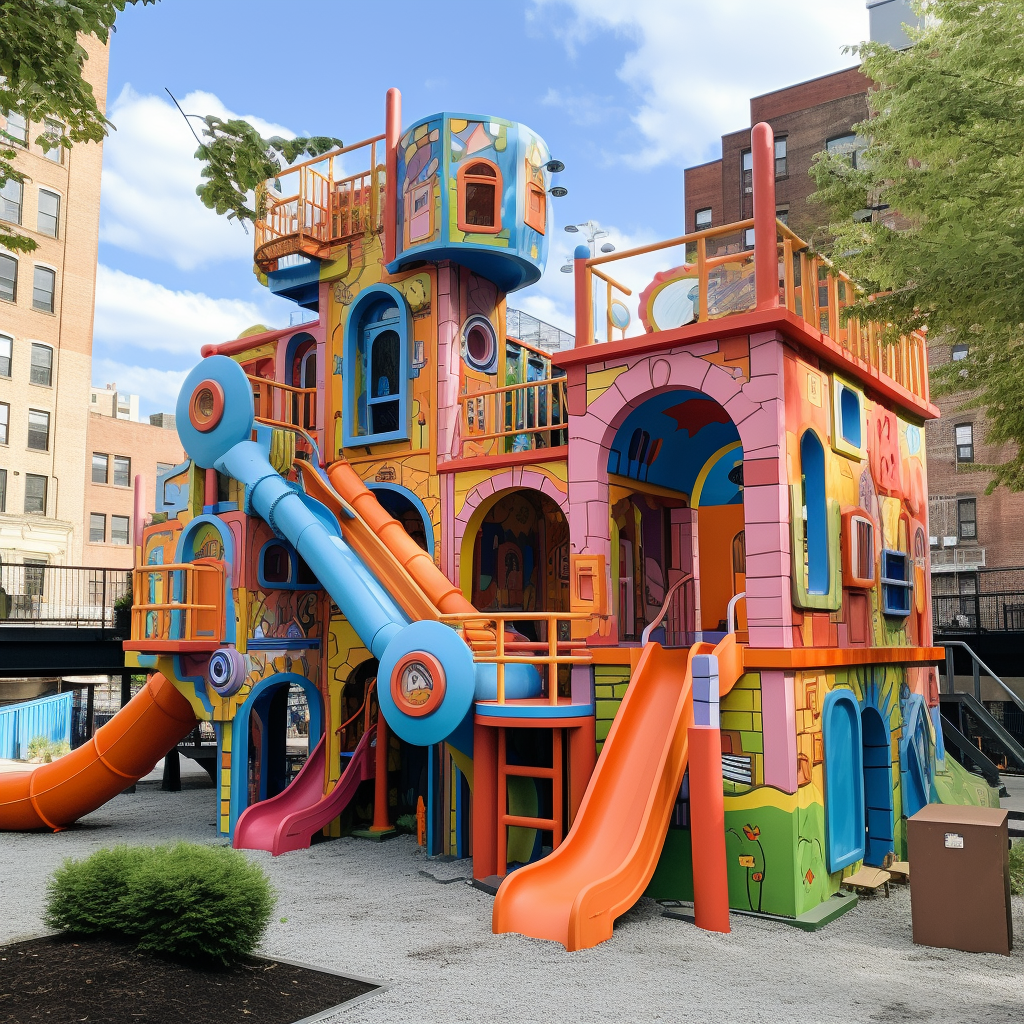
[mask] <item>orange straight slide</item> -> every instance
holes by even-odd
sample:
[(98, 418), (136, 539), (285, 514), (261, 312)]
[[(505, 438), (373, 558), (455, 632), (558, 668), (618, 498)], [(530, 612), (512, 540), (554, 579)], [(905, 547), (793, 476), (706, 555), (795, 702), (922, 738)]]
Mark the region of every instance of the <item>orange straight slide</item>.
[(693, 722), (691, 657), (715, 651), (711, 644), (699, 643), (689, 649), (664, 649), (655, 642), (645, 647), (614, 721), (572, 828), (559, 848), (542, 860), (508, 874), (496, 895), (493, 912), (493, 932), (514, 932), (561, 942), (569, 951), (592, 947), (611, 937), (614, 920), (631, 907), (644, 891), (657, 865), (687, 763), (688, 728)]
[(196, 718), (188, 701), (163, 674), (152, 675), (142, 690), (87, 743), (55, 761), (26, 769), (0, 773), (0, 830), (17, 831), (44, 828), (58, 830), (97, 808), (150, 772), (159, 760), (196, 726)]

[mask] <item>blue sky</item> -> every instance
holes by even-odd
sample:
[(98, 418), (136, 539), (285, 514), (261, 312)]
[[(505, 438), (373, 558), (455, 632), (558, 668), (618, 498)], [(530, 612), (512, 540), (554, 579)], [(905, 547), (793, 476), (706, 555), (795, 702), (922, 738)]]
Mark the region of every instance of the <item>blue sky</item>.
[(252, 275), (251, 236), (204, 208), (193, 192), (199, 181), (195, 141), (164, 91), (169, 87), (189, 113), (242, 114), (268, 133), (335, 135), (350, 143), (383, 131), (384, 95), (390, 85), (401, 88), (405, 123), (441, 109), (494, 114), (525, 122), (540, 133), (566, 168), (559, 178), (570, 194), (554, 203), (555, 228), (548, 270), (540, 284), (512, 296), (509, 303), (571, 330), (571, 278), (557, 271), (575, 241), (563, 225), (588, 219), (599, 222), (619, 249), (683, 233), (682, 168), (719, 156), (721, 134), (749, 124), (749, 97), (853, 64), (841, 48), (868, 36), (865, 0), (718, 0), (713, 6), (690, 0), (454, 0), (438, 6), (417, 0), (376, 0), (371, 5), (337, 0), (163, 0), (158, 5), (126, 9), (112, 39), (107, 114), (117, 127), (105, 145), (93, 380), (142, 394), (142, 413), (171, 409), (183, 375), (198, 360), (200, 345), (232, 337), (255, 322), (286, 325), (290, 304), (271, 298)]

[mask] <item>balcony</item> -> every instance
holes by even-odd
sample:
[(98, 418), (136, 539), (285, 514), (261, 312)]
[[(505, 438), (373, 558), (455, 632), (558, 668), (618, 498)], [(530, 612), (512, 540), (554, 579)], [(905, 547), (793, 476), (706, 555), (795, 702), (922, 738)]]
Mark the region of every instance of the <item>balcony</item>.
[[(297, 255), (318, 259), (327, 258), (332, 246), (381, 229), (385, 180), (385, 165), (378, 162), (378, 144), (385, 138), (382, 134), (289, 168), (258, 190), (257, 202), (265, 207), (256, 222), (254, 261), (265, 274), (279, 270), (278, 260)], [(357, 160), (367, 160), (370, 169), (345, 175), (345, 165)]]
[(568, 439), (567, 379), (563, 376), (543, 380), (474, 391), (459, 396), (461, 441), (461, 458), (469, 458), (531, 452), (565, 446)]
[(206, 560), (189, 563), (143, 566), (136, 568), (133, 575), (134, 586), (131, 639), (124, 644), (125, 650), (144, 651), (213, 651), (224, 642), (226, 622), (225, 613), (225, 583), (227, 564), (221, 561)]
[(297, 387), (250, 374), (246, 374), (253, 388), (255, 421), (274, 427), (299, 430), (311, 433), (317, 431), (318, 391), (317, 387)]

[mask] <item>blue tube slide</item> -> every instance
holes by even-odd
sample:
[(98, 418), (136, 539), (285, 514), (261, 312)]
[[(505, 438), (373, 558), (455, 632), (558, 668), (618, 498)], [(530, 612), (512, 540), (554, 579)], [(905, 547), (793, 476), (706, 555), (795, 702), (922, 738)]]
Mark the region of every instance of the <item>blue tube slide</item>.
[[(207, 357), (189, 373), (180, 392), (176, 410), (179, 437), (189, 457), (201, 468), (214, 468), (245, 486), (245, 512), (263, 518), (278, 536), (292, 544), (337, 605), (372, 655), (379, 660), (378, 691), (381, 707), (391, 729), (408, 742), (425, 745), (448, 739), (471, 712), (475, 693), (475, 668), (470, 650), (457, 632), (437, 621), (411, 622), (387, 589), (387, 581), (378, 579), (345, 541), (331, 512), (281, 476), (269, 461), (269, 428), (257, 427), (257, 441), (251, 440), (254, 423), (253, 392), (241, 366), (226, 356)], [(442, 697), (428, 714), (407, 714), (392, 696), (392, 674), (401, 671), (419, 651), (431, 654), (443, 678)]]

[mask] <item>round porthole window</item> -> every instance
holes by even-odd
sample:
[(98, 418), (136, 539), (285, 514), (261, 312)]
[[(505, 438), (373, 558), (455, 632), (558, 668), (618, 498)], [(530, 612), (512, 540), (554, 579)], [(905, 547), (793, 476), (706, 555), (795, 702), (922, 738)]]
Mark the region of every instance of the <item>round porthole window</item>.
[(490, 321), (484, 316), (474, 316), (467, 321), (463, 330), (463, 355), (468, 366), (480, 372), (491, 373), (496, 372), (497, 362), (497, 341), (494, 329)]
[(392, 674), (391, 687), (392, 696), (398, 708), (406, 714), (415, 717), (426, 715), (434, 711), (444, 698), (445, 686), (445, 673), (438, 659), (426, 652), (418, 651), (404, 656), (397, 664)]
[(202, 381), (194, 389), (189, 406), (189, 417), (193, 426), (201, 432), (208, 432), (214, 429), (219, 423), (222, 417), (224, 408), (224, 390), (216, 380), (208, 379)]

